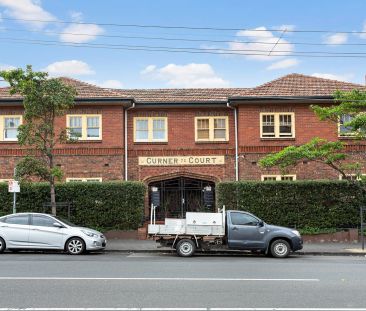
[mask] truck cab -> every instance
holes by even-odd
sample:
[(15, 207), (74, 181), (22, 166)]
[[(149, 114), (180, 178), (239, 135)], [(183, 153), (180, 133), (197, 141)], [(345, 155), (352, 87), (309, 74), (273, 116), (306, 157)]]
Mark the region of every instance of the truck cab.
[(284, 227), (276, 226), (267, 224), (256, 216), (250, 213), (242, 211), (233, 211), (227, 211), (226, 219), (227, 223), (226, 227), (227, 243), (229, 249), (240, 250), (256, 250), (265, 253), (270, 253), (276, 257), (286, 257), (290, 251), (296, 251), (302, 249), (302, 240), (297, 230)]

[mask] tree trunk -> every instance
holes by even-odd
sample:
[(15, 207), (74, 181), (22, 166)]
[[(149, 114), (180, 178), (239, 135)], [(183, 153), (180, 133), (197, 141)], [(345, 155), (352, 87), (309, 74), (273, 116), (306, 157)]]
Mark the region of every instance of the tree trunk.
[(52, 215), (56, 216), (56, 206), (55, 189), (54, 181), (53, 179), (50, 183), (50, 187), (51, 203)]

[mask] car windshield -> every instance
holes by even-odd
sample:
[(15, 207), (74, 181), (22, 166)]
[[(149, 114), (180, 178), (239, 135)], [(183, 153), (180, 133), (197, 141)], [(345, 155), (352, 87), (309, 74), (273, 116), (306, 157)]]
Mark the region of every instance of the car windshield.
[(78, 226), (65, 219), (61, 217), (57, 216), (53, 216), (54, 218), (60, 221), (69, 226), (76, 227)]

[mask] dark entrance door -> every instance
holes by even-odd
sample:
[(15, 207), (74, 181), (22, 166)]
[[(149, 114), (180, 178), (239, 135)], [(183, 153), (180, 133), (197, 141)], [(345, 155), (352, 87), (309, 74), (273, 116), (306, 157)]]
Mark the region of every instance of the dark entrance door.
[(150, 199), (149, 204), (154, 203), (151, 195), (152, 189), (159, 192), (160, 202), (156, 209), (157, 220), (162, 220), (165, 218), (185, 218), (185, 214), (187, 211), (192, 212), (215, 212), (215, 184), (212, 182), (203, 180), (184, 177), (180, 177), (172, 179), (149, 183), (149, 197)]

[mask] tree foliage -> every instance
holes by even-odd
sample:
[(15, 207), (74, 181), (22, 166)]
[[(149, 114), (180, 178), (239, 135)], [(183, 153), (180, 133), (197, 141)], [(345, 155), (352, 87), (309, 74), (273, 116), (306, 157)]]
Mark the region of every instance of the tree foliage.
[[(345, 144), (339, 141), (334, 142), (324, 139), (316, 137), (306, 144), (299, 146), (289, 146), (277, 153), (268, 155), (259, 161), (260, 166), (264, 168), (277, 167), (283, 172), (303, 161), (310, 161), (319, 162), (327, 165), (341, 174), (344, 179), (352, 180), (351, 173), (361, 177), (361, 164), (355, 161), (347, 161), (347, 155), (344, 150)], [(352, 119), (342, 125), (347, 127), (354, 133), (356, 138), (362, 139), (366, 139), (366, 92), (358, 90), (351, 91), (336, 91), (334, 94), (334, 105), (326, 106), (312, 105), (311, 107), (318, 117), (323, 121), (327, 120), (338, 124), (342, 116), (349, 115)]]
[(60, 168), (56, 167), (54, 161), (54, 152), (55, 146), (59, 143), (64, 143), (67, 138), (66, 128), (60, 128), (55, 125), (56, 118), (65, 115), (68, 110), (73, 107), (76, 90), (72, 87), (65, 84), (59, 79), (55, 78), (48, 78), (48, 74), (44, 72), (37, 72), (33, 71), (31, 66), (27, 66), (26, 70), (18, 69), (7, 71), (0, 71), (0, 76), (10, 84), (10, 93), (22, 95), (24, 109), (23, 124), (18, 127), (18, 141), (20, 145), (27, 147), (29, 154), (17, 164), (17, 177), (22, 178), (27, 178), (35, 176), (50, 183), (51, 193), (51, 203), (53, 207), (52, 213), (56, 214), (56, 207), (54, 189), (55, 180), (63, 176)]

